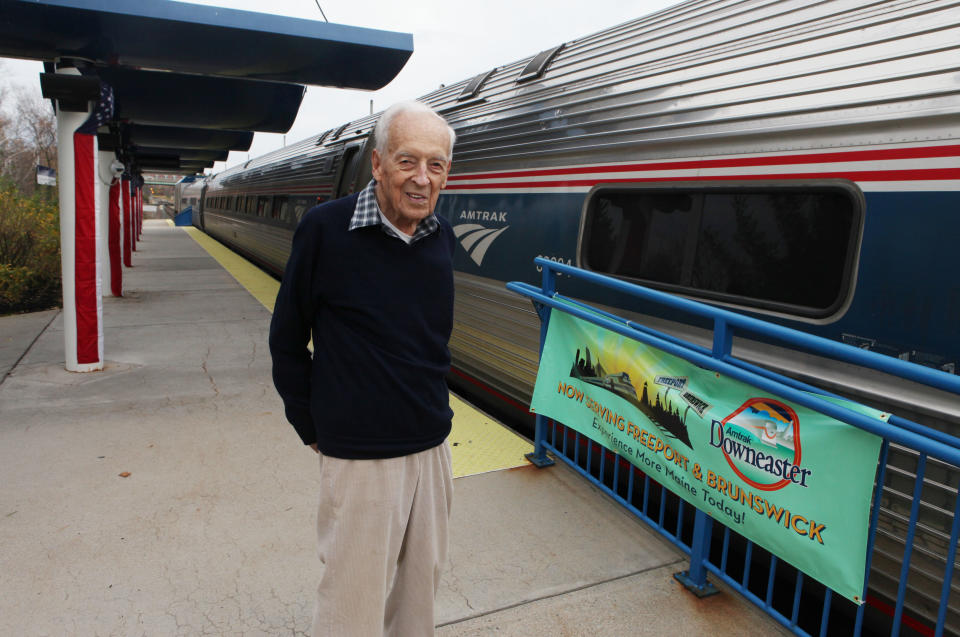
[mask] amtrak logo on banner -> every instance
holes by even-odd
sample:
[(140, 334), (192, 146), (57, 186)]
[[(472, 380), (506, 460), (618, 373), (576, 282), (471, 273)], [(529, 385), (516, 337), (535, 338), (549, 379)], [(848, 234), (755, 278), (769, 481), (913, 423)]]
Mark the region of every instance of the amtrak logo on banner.
[(793, 483), (807, 488), (811, 470), (800, 466), (801, 458), (800, 423), (797, 414), (790, 406), (771, 398), (751, 398), (735, 411), (721, 421), (714, 420), (711, 427), (710, 444), (722, 451), (731, 469), (748, 484), (760, 490), (776, 491)]
[(501, 211), (471, 210), (462, 210), (458, 217), (458, 221), (468, 221), (454, 226), (453, 229), (463, 248), (477, 265), (481, 266), (485, 255), (495, 240), (507, 230), (510, 226), (490, 227), (477, 223), (471, 223), (471, 221), (478, 221), (500, 223), (506, 223), (508, 213)]

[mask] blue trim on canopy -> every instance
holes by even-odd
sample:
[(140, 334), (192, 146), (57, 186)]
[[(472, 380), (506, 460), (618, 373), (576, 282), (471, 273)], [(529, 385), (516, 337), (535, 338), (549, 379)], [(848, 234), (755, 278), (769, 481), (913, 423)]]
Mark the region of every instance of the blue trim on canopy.
[(387, 85), (402, 68), (413, 52), (412, 35), (322, 22), (163, 0), (0, 0), (0, 56), (47, 60), (72, 57), (101, 65), (160, 69), (178, 72), (373, 90)]

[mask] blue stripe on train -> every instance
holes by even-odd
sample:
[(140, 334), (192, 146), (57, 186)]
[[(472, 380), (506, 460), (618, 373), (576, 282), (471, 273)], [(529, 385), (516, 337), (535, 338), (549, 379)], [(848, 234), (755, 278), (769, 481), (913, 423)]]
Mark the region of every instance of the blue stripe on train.
[[(872, 192), (865, 193), (866, 207), (862, 245), (854, 297), (846, 314), (824, 326), (760, 315), (756, 316), (824, 337), (872, 347), (878, 351), (938, 367), (960, 361), (960, 330), (955, 328), (960, 315), (960, 286), (956, 281), (956, 238), (960, 236), (960, 192)], [(459, 271), (502, 281), (516, 280), (540, 282), (532, 260), (539, 255), (576, 265), (576, 249), (585, 194), (578, 193), (485, 193), (477, 194), (443, 194), (436, 210), (450, 221), (459, 236), (454, 268)], [(592, 297), (593, 302), (615, 305), (623, 299)], [(579, 291), (569, 285), (560, 289), (574, 297)]]

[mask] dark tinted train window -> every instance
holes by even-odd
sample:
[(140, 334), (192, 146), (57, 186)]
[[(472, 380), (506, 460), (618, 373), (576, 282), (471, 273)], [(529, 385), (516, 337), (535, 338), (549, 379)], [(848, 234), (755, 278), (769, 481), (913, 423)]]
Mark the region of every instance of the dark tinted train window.
[(292, 197), (291, 200), (295, 216), (295, 222), (299, 222), (303, 215), (316, 204), (316, 198), (312, 197), (301, 196), (297, 197)]
[(266, 196), (259, 196), (258, 199), (256, 212), (257, 216), (262, 217), (270, 217), (271, 206), (270, 197)]
[(272, 218), (285, 221), (286, 219), (286, 212), (288, 208), (288, 196), (280, 195), (273, 198)]
[(852, 269), (862, 213), (862, 199), (852, 187), (830, 186), (798, 187), (746, 186), (675, 189), (598, 189), (588, 203), (581, 249), (581, 262), (589, 269), (647, 282), (672, 291), (770, 309), (778, 309), (805, 316), (822, 316), (836, 311), (845, 298)]

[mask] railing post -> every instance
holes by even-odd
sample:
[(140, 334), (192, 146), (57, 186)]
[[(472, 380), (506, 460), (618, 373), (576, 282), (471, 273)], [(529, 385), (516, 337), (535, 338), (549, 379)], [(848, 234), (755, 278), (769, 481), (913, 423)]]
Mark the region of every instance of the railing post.
[(553, 465), (555, 461), (546, 455), (546, 451), (544, 443), (546, 436), (546, 418), (538, 414), (536, 418), (535, 430), (534, 451), (524, 455), (530, 462), (538, 468), (542, 468)]
[(717, 317), (714, 321), (714, 333), (712, 354), (714, 358), (722, 359), (730, 355), (732, 351), (732, 331), (727, 323), (724, 319)]
[[(524, 456), (533, 464), (540, 469), (554, 464), (554, 460), (547, 456), (544, 442), (546, 437), (547, 419), (543, 416), (537, 413), (535, 428), (534, 451)], [(555, 272), (547, 265), (542, 265), (542, 282), (541, 291), (545, 296), (552, 297), (555, 293), (556, 283)], [(551, 308), (541, 305), (536, 308), (541, 320), (539, 353), (542, 357), (549, 321)]]
[[(709, 558), (712, 527), (712, 518), (698, 508), (695, 515), (693, 537), (691, 545), (690, 569), (673, 575), (679, 581), (691, 592), (698, 597), (705, 597), (720, 592), (717, 588), (707, 580), (704, 565)], [(731, 354), (732, 348), (732, 331), (724, 319), (717, 317), (714, 321), (714, 333), (712, 355), (718, 359), (723, 359)]]
[(718, 593), (718, 589), (706, 579), (707, 572), (704, 564), (708, 561), (711, 539), (713, 518), (697, 508), (694, 523), (693, 536), (691, 546), (690, 567), (688, 571), (682, 571), (673, 575), (679, 581), (691, 592), (698, 597), (702, 598)]

